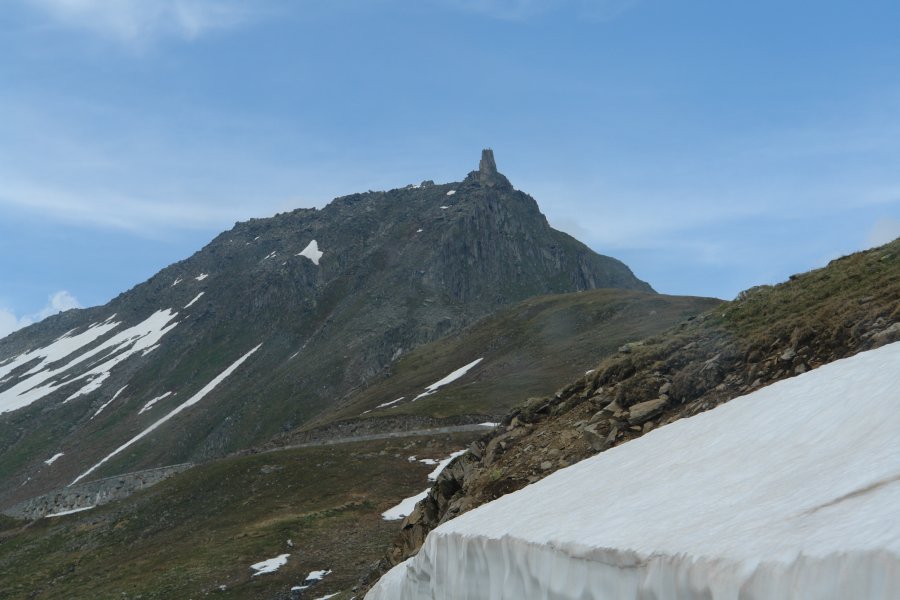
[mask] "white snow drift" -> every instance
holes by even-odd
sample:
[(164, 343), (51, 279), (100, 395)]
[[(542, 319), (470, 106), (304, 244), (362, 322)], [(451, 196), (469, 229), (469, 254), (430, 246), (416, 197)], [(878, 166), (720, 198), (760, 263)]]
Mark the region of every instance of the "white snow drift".
[(772, 598), (863, 599), (900, 598), (900, 343), (895, 343), (769, 386), (690, 419), (682, 420), (553, 474), (535, 484), (460, 516), (432, 531), (418, 555), (390, 571), (367, 596), (367, 600), (426, 598), (453, 600), (547, 598), (556, 600), (600, 598), (674, 600), (759, 600)]

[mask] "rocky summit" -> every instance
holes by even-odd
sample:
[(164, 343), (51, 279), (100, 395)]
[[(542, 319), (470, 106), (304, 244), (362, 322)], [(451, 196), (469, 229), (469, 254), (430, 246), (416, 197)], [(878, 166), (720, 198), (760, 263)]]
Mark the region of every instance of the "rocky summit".
[(375, 379), (389, 375), (391, 365), (420, 346), (452, 334), (503, 307), (535, 296), (607, 288), (653, 293), (620, 261), (599, 255), (571, 237), (551, 228), (532, 197), (514, 188), (498, 170), (492, 151), (484, 150), (479, 168), (459, 182), (436, 184), (429, 181), (392, 190), (362, 193), (338, 198), (320, 210), (304, 209), (236, 224), (191, 257), (170, 266), (103, 306), (67, 312), (0, 339), (0, 508), (78, 482), (169, 465), (201, 462), (256, 445), (311, 422), (328, 423), (329, 415)]

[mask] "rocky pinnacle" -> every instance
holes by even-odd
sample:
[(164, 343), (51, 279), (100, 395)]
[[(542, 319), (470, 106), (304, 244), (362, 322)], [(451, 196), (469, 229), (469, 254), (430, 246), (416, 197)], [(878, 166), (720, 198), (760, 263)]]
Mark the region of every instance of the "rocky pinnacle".
[(492, 149), (483, 149), (479, 167), (479, 171), (483, 178), (494, 176), (498, 174), (497, 168)]
[(506, 177), (498, 172), (492, 149), (483, 149), (482, 156), (479, 165), (479, 170), (471, 172), (466, 180), (476, 181), (483, 185), (488, 187), (505, 188), (511, 188), (511, 185)]

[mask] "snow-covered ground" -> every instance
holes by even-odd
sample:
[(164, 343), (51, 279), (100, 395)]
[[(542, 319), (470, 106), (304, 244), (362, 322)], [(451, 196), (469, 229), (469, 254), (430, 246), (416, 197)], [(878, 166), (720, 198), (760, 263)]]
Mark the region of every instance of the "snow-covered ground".
[(170, 391), (169, 391), (159, 396), (155, 397), (150, 400), (139, 410), (138, 414), (141, 414), (151, 409), (155, 404), (164, 399), (174, 394)]
[(325, 576), (329, 575), (333, 571), (325, 569), (326, 570), (319, 570), (310, 572), (301, 585), (293, 586), (291, 589), (292, 592), (301, 592), (322, 580)]
[(99, 415), (107, 406), (117, 399), (120, 394), (127, 388), (127, 384), (120, 388), (109, 400), (99, 407), (95, 414), (91, 416), (91, 420), (92, 419)]
[[(429, 490), (427, 489), (422, 492), (414, 496), (404, 499), (399, 503), (381, 514), (384, 520), (399, 520), (404, 518), (411, 514), (417, 503), (427, 497)], [(428, 475), (428, 481), (436, 481), (441, 472), (446, 468), (453, 459), (465, 453), (467, 450), (460, 450), (454, 452), (448, 457), (439, 461), (432, 459), (419, 459), (419, 462), (429, 465), (436, 465), (435, 469)], [(415, 461), (416, 457), (409, 457), (409, 461)]]
[(51, 465), (57, 460), (65, 454), (61, 452), (59, 452), (43, 462), (49, 466)]
[[(119, 322), (111, 322), (112, 317), (102, 324), (94, 324), (82, 333), (70, 337), (66, 335), (46, 347), (23, 354), (0, 367), (0, 376), (39, 358), (37, 364), (19, 377), (14, 385), (0, 393), (0, 413), (13, 411), (33, 403), (74, 382), (84, 380), (81, 387), (67, 398), (66, 402), (97, 390), (109, 377), (113, 368), (135, 354), (147, 352), (158, 346), (160, 340), (178, 324), (174, 319), (177, 314), (168, 309), (158, 311), (140, 323), (117, 333), (91, 349), (77, 354), (81, 350), (119, 326)], [(86, 370), (77, 376), (66, 379), (63, 374), (75, 367), (86, 363), (91, 359), (96, 360)], [(50, 367), (51, 363), (57, 366), (64, 358), (69, 360), (60, 366)]]
[(894, 343), (772, 385), (697, 416), (677, 422), (553, 474), (539, 482), (458, 517), (431, 532), (418, 555), (390, 571), (365, 598), (372, 600), (425, 598), (455, 600), (636, 598), (661, 600), (805, 598), (853, 600), (900, 598), (900, 343)]
[(277, 571), (282, 566), (286, 564), (290, 554), (283, 554), (251, 565), (250, 568), (255, 571), (252, 575), (254, 577), (259, 575), (271, 573)]
[(434, 383), (426, 387), (426, 391), (416, 396), (412, 401), (414, 402), (428, 395), (432, 394), (440, 388), (453, 382), (459, 379), (483, 360), (483, 358), (479, 358), (474, 361), (454, 371), (448, 375)]
[(206, 293), (201, 291), (198, 295), (193, 298), (190, 302), (183, 307), (185, 309), (189, 308), (197, 302), (197, 301)]
[(43, 516), (46, 518), (56, 517), (68, 515), (90, 510), (97, 507), (94, 504), (89, 506), (83, 507), (62, 511), (54, 513), (49, 513)]
[(429, 490), (427, 489), (418, 494), (404, 499), (399, 503), (393, 507), (382, 513), (382, 518), (389, 521), (394, 520), (400, 520), (408, 516), (412, 513), (417, 503), (427, 497)]
[(301, 252), (296, 255), (305, 257), (312, 261), (315, 265), (319, 265), (319, 261), (325, 252), (320, 251), (316, 240), (312, 240)]

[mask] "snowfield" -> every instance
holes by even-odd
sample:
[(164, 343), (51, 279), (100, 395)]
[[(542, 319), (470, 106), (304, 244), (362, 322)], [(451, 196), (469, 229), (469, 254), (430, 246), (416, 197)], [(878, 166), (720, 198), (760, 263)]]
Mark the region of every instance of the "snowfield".
[[(177, 325), (175, 318), (178, 314), (168, 309), (158, 311), (139, 324), (116, 333), (98, 345), (76, 356), (77, 352), (119, 326), (120, 322), (110, 322), (112, 317), (102, 324), (94, 324), (84, 332), (72, 337), (64, 336), (45, 348), (29, 352), (14, 359), (0, 368), (0, 376), (39, 358), (37, 365), (21, 375), (14, 385), (0, 393), (0, 413), (13, 411), (29, 405), (74, 382), (84, 380), (82, 387), (69, 396), (64, 403), (95, 391), (109, 378), (113, 368), (137, 353), (145, 353), (158, 345), (162, 338)], [(86, 363), (91, 359), (95, 359), (87, 371), (68, 379), (63, 377), (70, 369)], [(51, 363), (58, 366), (62, 359), (71, 359), (61, 366), (50, 367)]]
[(541, 481), (449, 521), (432, 532), (417, 556), (392, 569), (366, 596), (367, 600), (434, 599), (539, 599), (763, 600), (777, 598), (858, 599), (900, 599), (900, 343), (894, 343), (774, 384), (692, 418), (682, 420), (555, 473)]

